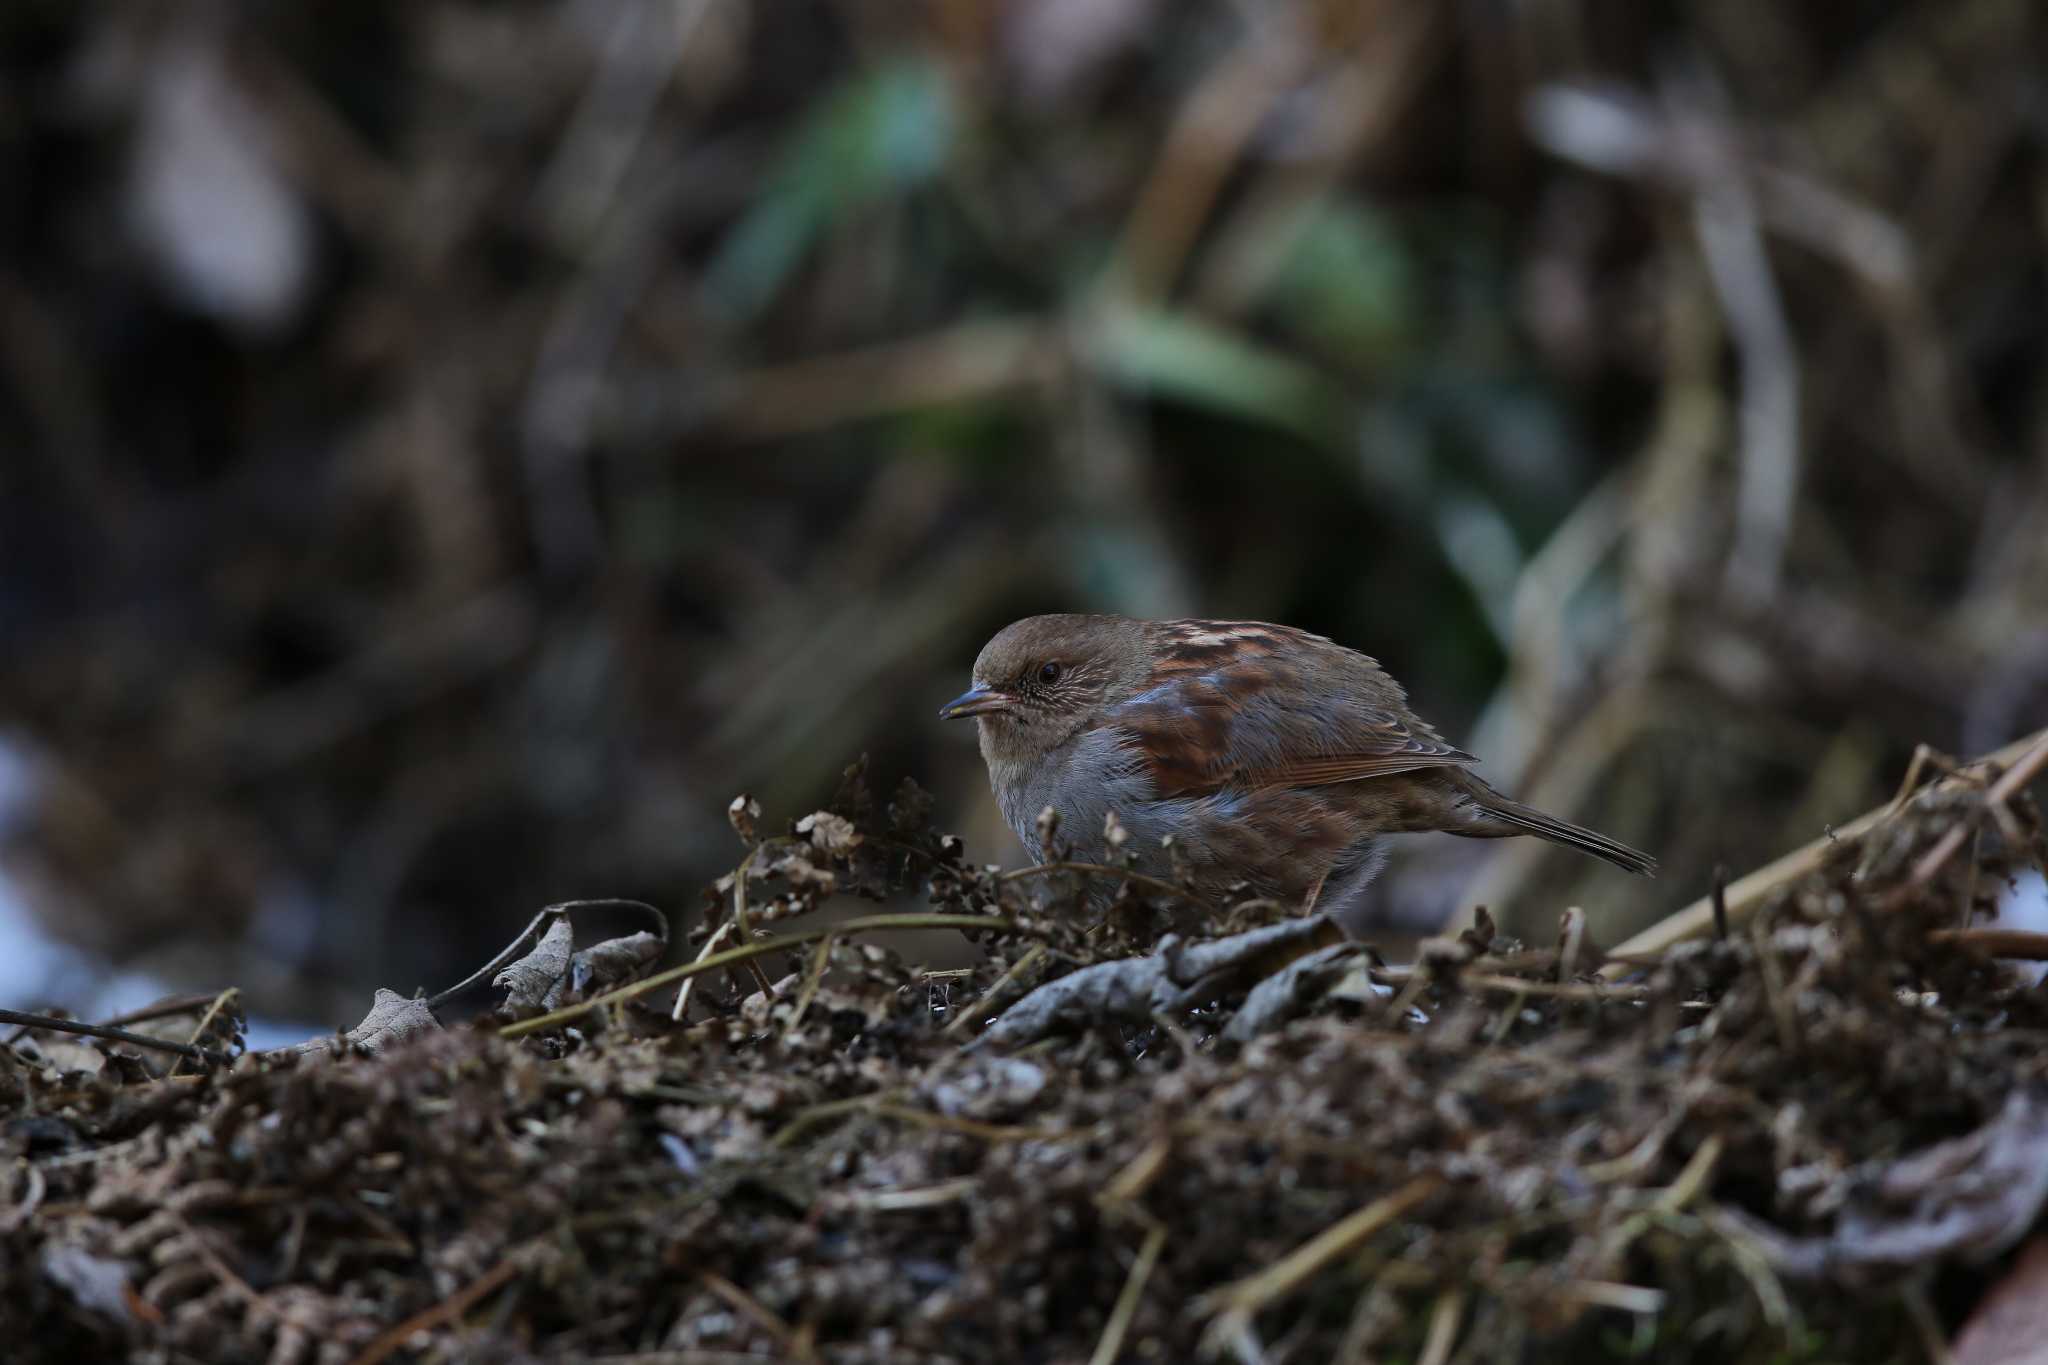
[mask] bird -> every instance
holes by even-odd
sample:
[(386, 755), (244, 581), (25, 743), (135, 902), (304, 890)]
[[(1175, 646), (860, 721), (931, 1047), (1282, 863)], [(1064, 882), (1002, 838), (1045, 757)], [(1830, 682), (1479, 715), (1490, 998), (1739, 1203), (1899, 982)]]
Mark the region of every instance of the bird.
[[(1113, 851), (1113, 824), (1137, 871), (1158, 877), (1178, 876), (1195, 897), (1220, 909), (1248, 895), (1271, 898), (1352, 926), (1366, 920), (1365, 890), (1384, 862), (1383, 835), (1440, 830), (1476, 839), (1531, 835), (1576, 849), (1636, 875), (1655, 875), (1655, 859), (1620, 842), (1509, 798), (1474, 774), (1475, 756), (1455, 747), (1410, 710), (1404, 688), (1370, 656), (1303, 629), (1263, 622), (1197, 619), (1147, 620), (1096, 614), (1052, 614), (1017, 620), (990, 639), (974, 663), (969, 690), (940, 708), (941, 719), (974, 718), (994, 795), (1009, 826), (1041, 862), (1060, 855), (1042, 839), (1042, 811), (1057, 813), (1056, 836), (1071, 861), (1103, 864)], [(1115, 892), (1114, 884), (1092, 893), (1100, 904)]]

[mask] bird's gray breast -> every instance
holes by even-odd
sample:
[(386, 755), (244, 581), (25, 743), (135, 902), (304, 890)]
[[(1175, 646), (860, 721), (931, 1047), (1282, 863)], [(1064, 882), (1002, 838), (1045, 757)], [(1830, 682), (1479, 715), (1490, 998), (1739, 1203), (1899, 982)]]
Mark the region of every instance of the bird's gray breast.
[(1112, 810), (1132, 837), (1132, 845), (1146, 863), (1158, 854), (1159, 842), (1170, 830), (1154, 797), (1152, 784), (1126, 743), (1128, 734), (1112, 727), (1088, 728), (1035, 764), (1010, 766), (994, 783), (1005, 820), (1034, 857), (1045, 857), (1038, 831), (1039, 814), (1050, 805), (1059, 815), (1058, 838), (1077, 860), (1099, 862), (1106, 856), (1105, 821)]

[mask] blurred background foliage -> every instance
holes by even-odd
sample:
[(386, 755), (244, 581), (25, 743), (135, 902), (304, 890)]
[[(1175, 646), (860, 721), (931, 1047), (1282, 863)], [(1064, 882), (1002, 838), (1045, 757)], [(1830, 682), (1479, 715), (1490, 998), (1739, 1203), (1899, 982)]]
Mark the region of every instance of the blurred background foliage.
[[(2048, 720), (2047, 59), (2042, 10), (2021, 0), (1783, 6), (1762, 0), (1261, 0), (875, 0), (269, 3), (20, 1), (0, 12), (0, 830), (12, 912), (158, 983), (245, 986), (257, 1008), (353, 1019), (366, 983), (442, 985), (550, 900), (627, 894), (685, 911), (737, 854), (724, 805), (752, 790), (775, 819), (802, 814), (864, 750), (883, 784), (914, 774), (977, 858), (1014, 860), (967, 730), (934, 721), (986, 636), (1015, 615), (1054, 608), (1257, 617), (1302, 624), (1374, 653), (1507, 788), (1659, 853), (1666, 875), (1642, 884), (1536, 845), (1411, 842), (1383, 886), (1388, 924), (1421, 927), (1478, 900), (1536, 933), (1576, 901), (1609, 938), (1887, 796), (1915, 742), (1976, 751)], [(80, 1000), (82, 956), (48, 972), (7, 992)]]

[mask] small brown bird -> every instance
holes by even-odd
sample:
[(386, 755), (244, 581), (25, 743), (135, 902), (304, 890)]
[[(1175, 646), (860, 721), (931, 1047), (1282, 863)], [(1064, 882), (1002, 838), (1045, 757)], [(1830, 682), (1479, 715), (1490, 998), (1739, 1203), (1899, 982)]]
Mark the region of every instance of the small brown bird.
[(1147, 621), (1104, 615), (1046, 615), (1016, 621), (988, 642), (974, 665), (971, 690), (941, 708), (941, 718), (975, 717), (994, 792), (1009, 827), (1041, 858), (1037, 818), (1050, 805), (1074, 857), (1099, 862), (1105, 855), (1105, 817), (1113, 812), (1128, 832), (1141, 869), (1163, 876), (1170, 866), (1161, 841), (1171, 836), (1200, 895), (1220, 905), (1247, 891), (1319, 910), (1353, 924), (1363, 892), (1384, 858), (1378, 836), (1398, 832), (1446, 831), (1479, 839), (1530, 834), (1590, 853), (1634, 874), (1652, 874), (1655, 860), (1612, 839), (1506, 798), (1469, 771), (1476, 758), (1452, 746), (1409, 710), (1404, 691), (1372, 658), (1300, 629), (1254, 622), (1197, 620)]

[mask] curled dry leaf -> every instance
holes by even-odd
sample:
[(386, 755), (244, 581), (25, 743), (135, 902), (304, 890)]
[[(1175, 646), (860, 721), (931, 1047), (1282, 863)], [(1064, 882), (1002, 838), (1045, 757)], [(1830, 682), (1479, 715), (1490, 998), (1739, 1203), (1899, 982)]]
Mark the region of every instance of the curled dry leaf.
[[(1306, 1011), (1349, 975), (1364, 948), (1357, 943), (1339, 943), (1316, 949), (1259, 981), (1226, 1027), (1224, 1037), (1242, 1042), (1275, 1028)], [(1382, 987), (1378, 989), (1391, 996), (1391, 989)]]
[(513, 1017), (553, 1009), (560, 1003), (562, 990), (568, 979), (574, 939), (573, 928), (567, 916), (557, 917), (535, 946), (522, 958), (503, 969), (493, 980), (493, 985), (508, 991), (499, 1013)]
[(1053, 1034), (1110, 1020), (1140, 1023), (1214, 999), (1278, 969), (1342, 933), (1326, 919), (1315, 917), (1261, 927), (1223, 939), (1192, 943), (1169, 933), (1151, 955), (1096, 963), (1042, 985), (1010, 1007), (968, 1047), (1017, 1048)]
[(2003, 1252), (2031, 1228), (2048, 1199), (2048, 1097), (2023, 1089), (2012, 1092), (1998, 1116), (1975, 1131), (1886, 1163), (1851, 1193), (1832, 1236), (1797, 1238), (1746, 1214), (1727, 1209), (1720, 1213), (1753, 1239), (1778, 1273), (1808, 1279), (1829, 1278), (1856, 1285), (1875, 1272), (1902, 1272), (1952, 1256), (1978, 1261)]
[(667, 945), (662, 937), (646, 930), (602, 941), (574, 954), (571, 961), (570, 988), (577, 996), (587, 996), (635, 978), (647, 966), (660, 958)]

